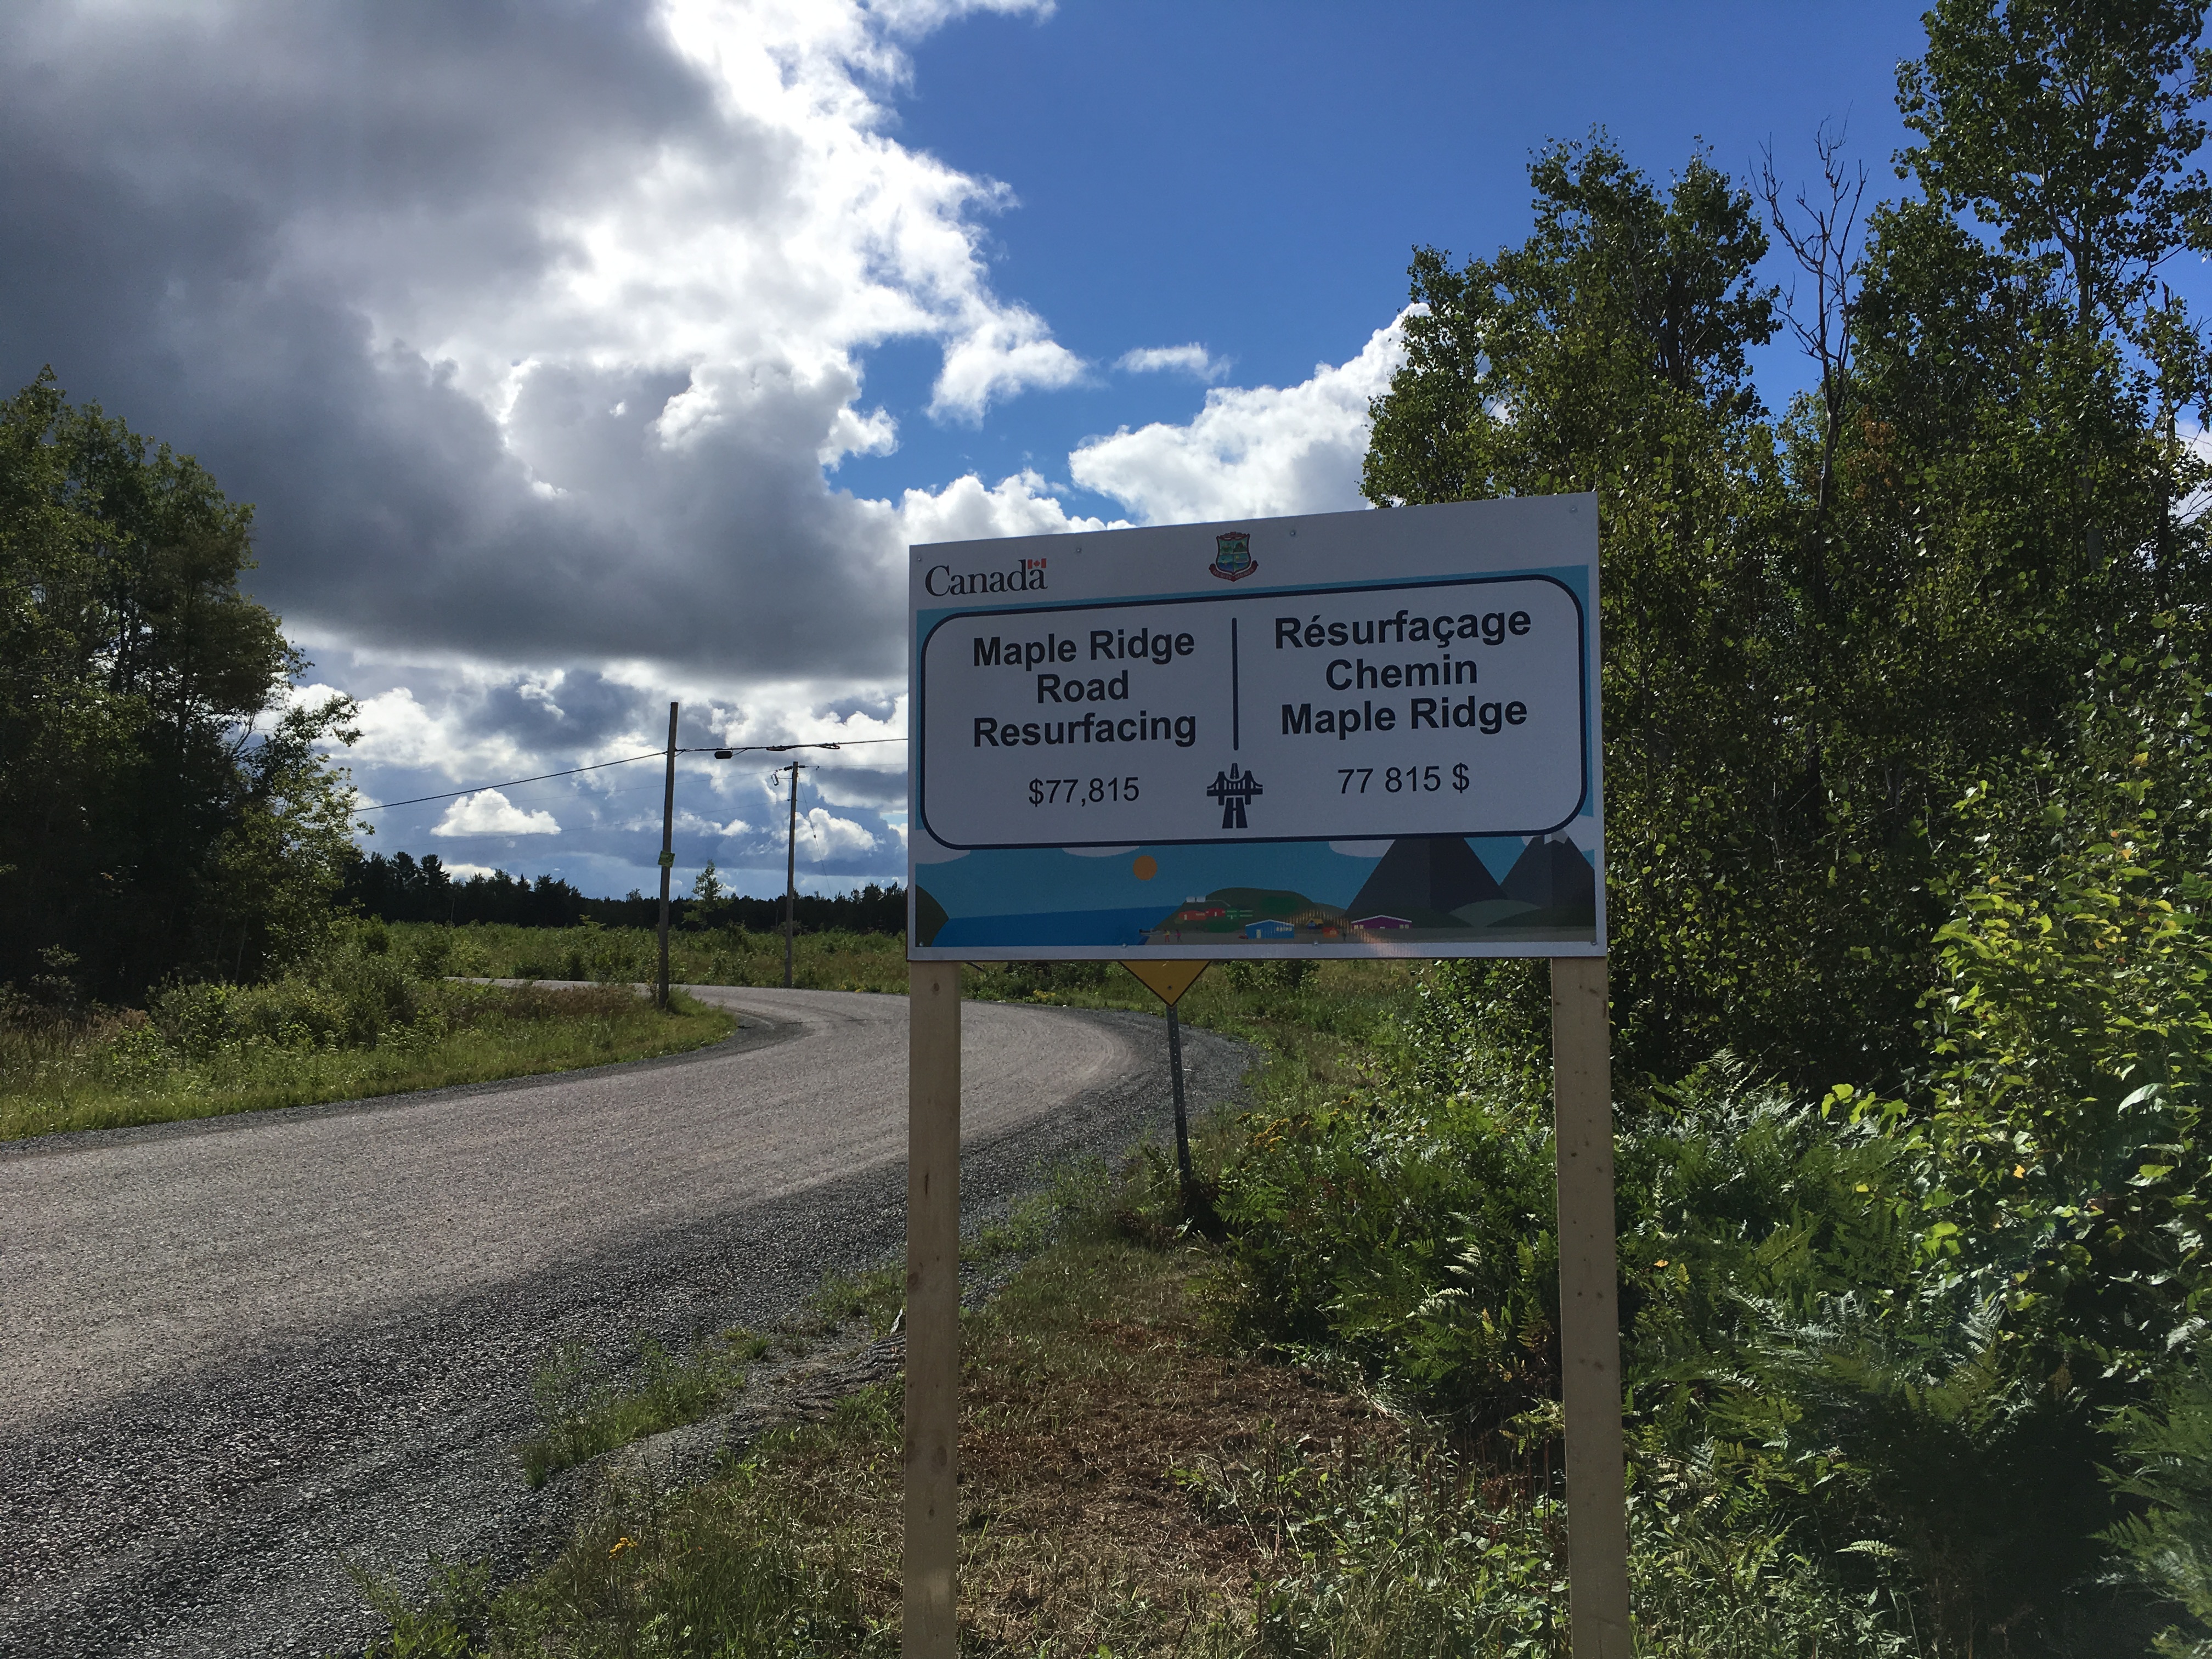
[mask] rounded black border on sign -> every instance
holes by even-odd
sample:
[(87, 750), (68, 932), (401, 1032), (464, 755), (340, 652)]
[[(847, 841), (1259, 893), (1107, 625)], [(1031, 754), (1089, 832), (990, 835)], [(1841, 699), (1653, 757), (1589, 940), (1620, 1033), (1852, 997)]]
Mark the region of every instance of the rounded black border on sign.
[[(1012, 616), (1037, 617), (1063, 612), (1281, 599), (1516, 582), (1547, 582), (1561, 590), (1574, 607), (1577, 621), (1577, 635), (1581, 789), (1573, 809), (1559, 821), (1540, 828), (1419, 832), (1424, 836), (1547, 836), (1565, 828), (1580, 816), (1590, 793), (1589, 621), (1581, 596), (1559, 578), (1540, 571), (1263, 590), (1260, 592), (1200, 593), (1176, 598), (1145, 598), (956, 611), (939, 618), (918, 643), (915, 676), (915, 811), (923, 831), (939, 845), (957, 851), (1025, 850), (1132, 845), (1123, 836), (1087, 841), (1029, 841), (1008, 843), (957, 843), (941, 839), (930, 826), (927, 807), (927, 653), (937, 630), (951, 623), (975, 618)], [(1342, 840), (1344, 836), (1231, 836), (1146, 840), (1142, 846), (1218, 846)], [(1399, 837), (1363, 836), (1358, 839), (1395, 839)]]

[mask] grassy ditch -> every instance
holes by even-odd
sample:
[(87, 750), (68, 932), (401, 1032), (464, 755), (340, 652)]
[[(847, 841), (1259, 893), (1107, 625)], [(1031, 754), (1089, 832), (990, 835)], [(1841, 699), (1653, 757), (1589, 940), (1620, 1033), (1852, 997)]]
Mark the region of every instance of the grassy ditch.
[[(1402, 1390), (1374, 1390), (1356, 1354), (1262, 1331), (1240, 1240), (1213, 1246), (1182, 1226), (1170, 1163), (1153, 1149), (1110, 1181), (1075, 1182), (975, 1248), (1024, 1258), (1000, 1293), (963, 1321), (963, 1653), (1312, 1659), (1405, 1655), (1564, 1656), (1565, 1581), (1556, 1412), (1536, 1408), (1477, 1432), (1462, 1414), (1412, 1409)], [(849, 1396), (830, 1419), (768, 1436), (702, 1486), (660, 1498), (611, 1491), (560, 1557), (537, 1576), (501, 1589), (476, 1570), (447, 1570), (428, 1603), (409, 1606), (378, 1591), (393, 1629), (372, 1656), (888, 1655), (897, 1651), (900, 1401), (896, 1382)], [(1728, 1471), (1640, 1444), (1632, 1520), (1642, 1650), (1729, 1659), (1920, 1655), (1896, 1620), (1810, 1565), (1818, 1547), (1732, 1496)], [(1202, 1121), (1196, 1150), (1202, 1176), (1231, 1189), (1278, 1155), (1284, 1121), (1379, 1088), (1391, 1034), (1418, 1021), (1413, 984), (1397, 974), (1357, 969), (1318, 1030), (1295, 1017), (1308, 988), (1221, 978), (1208, 1020), (1267, 1034), (1273, 1057), (1255, 1080), (1256, 1110)], [(881, 1329), (896, 1304), (895, 1274), (830, 1286), (814, 1316), (823, 1327), (860, 1315)]]
[[(1231, 1491), (1285, 1459), (1353, 1456), (1395, 1435), (1386, 1419), (1295, 1372), (1206, 1346), (1194, 1283), (1206, 1269), (1204, 1253), (1179, 1244), (1164, 1250), (1102, 1233), (1063, 1242), (1022, 1269), (986, 1312), (969, 1321), (963, 1455), (963, 1604), (978, 1652), (1139, 1652), (1220, 1651), (1249, 1620), (1254, 1565), (1284, 1554), (1286, 1540), (1227, 1515), (1207, 1483)], [(372, 1653), (860, 1655), (896, 1652), (900, 1486), (898, 1395), (895, 1382), (848, 1397), (829, 1420), (773, 1435), (707, 1485), (668, 1498), (616, 1498), (544, 1574), (494, 1593), (478, 1575), (453, 1573), (428, 1607), (398, 1610), (392, 1638)], [(1210, 1449), (1218, 1463), (1192, 1467), (1194, 1446)]]
[[(648, 1338), (637, 1341), (635, 1363), (617, 1374), (582, 1344), (562, 1344), (547, 1354), (532, 1376), (532, 1390), (541, 1427), (515, 1449), (524, 1479), (534, 1489), (563, 1469), (661, 1431), (701, 1420), (731, 1401), (746, 1386), (748, 1366), (777, 1354), (803, 1358), (828, 1343), (874, 1339), (890, 1334), (901, 1309), (904, 1279), (899, 1267), (886, 1266), (857, 1273), (829, 1275), (804, 1304), (765, 1334), (732, 1327), (677, 1355)], [(987, 1224), (963, 1246), (963, 1259), (971, 1268), (988, 1269), (1007, 1256), (1031, 1255), (1044, 1243), (1065, 1200), (1050, 1193), (1019, 1204), (1009, 1216)]]
[[(1326, 1370), (1230, 1340), (1218, 1316), (1228, 1261), (1174, 1228), (1171, 1195), (1139, 1170), (1133, 1183), (1063, 1217), (1060, 1231), (963, 1329), (962, 1651), (977, 1655), (1185, 1656), (1194, 1659), (1565, 1655), (1565, 1519), (1540, 1460), (1477, 1456), (1436, 1421), (1387, 1410)], [(370, 1659), (416, 1656), (888, 1656), (897, 1652), (901, 1472), (896, 1382), (849, 1395), (829, 1419), (768, 1436), (702, 1486), (659, 1498), (613, 1492), (544, 1572), (500, 1589), (479, 1569), (447, 1569), (421, 1605), (374, 1592), (393, 1627)], [(1869, 1656), (1913, 1651), (1799, 1578), (1790, 1552), (1698, 1508), (1639, 1506), (1635, 1571), (1648, 1652), (1762, 1659), (1781, 1653)]]
[[(1413, 963), (1318, 961), (1218, 964), (1200, 980), (1180, 1005), (1184, 1019), (1249, 1038), (1299, 1032), (1337, 1038), (1363, 1038), (1412, 986), (1419, 969)], [(483, 977), (629, 983), (649, 981), (657, 973), (657, 935), (647, 928), (532, 928), (509, 925), (402, 923), (390, 928), (396, 946), (439, 954), (452, 974)], [(1102, 962), (969, 963), (963, 971), (963, 994), (970, 998), (1159, 1012), (1154, 994), (1117, 965)], [(908, 973), (902, 936), (827, 931), (799, 935), (793, 943), (793, 984), (801, 988), (905, 994)], [(671, 980), (693, 985), (781, 986), (784, 944), (780, 933), (722, 928), (673, 931), (670, 941)]]
[(457, 984), (446, 980), (443, 955), (409, 951), (375, 924), (354, 933), (322, 958), (261, 986), (185, 985), (158, 994), (145, 1010), (40, 1007), (20, 1000), (0, 1008), (0, 1139), (209, 1116), (522, 1076), (682, 1052), (720, 1040), (735, 1026), (732, 1015), (682, 997), (664, 1014), (623, 986), (561, 990)]

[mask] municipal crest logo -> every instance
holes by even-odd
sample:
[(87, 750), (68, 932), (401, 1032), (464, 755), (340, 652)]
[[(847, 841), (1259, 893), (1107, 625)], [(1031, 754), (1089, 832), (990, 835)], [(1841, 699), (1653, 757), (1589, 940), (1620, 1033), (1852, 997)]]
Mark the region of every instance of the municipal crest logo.
[(1250, 574), (1256, 569), (1256, 562), (1249, 550), (1250, 532), (1229, 532), (1216, 535), (1217, 551), (1214, 560), (1208, 568), (1217, 578), (1233, 582)]

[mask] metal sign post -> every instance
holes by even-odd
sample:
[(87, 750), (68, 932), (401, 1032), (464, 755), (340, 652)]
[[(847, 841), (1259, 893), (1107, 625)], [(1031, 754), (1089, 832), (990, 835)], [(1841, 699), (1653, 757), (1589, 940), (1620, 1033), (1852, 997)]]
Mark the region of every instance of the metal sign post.
[(1186, 1218), (1193, 1215), (1194, 1182), (1190, 1152), (1178, 1008), (1179, 1001), (1208, 965), (1206, 962), (1133, 962), (1124, 965), (1165, 1004), (1181, 1206)]
[[(1180, 1047), (1174, 1002), (1210, 960), (1540, 957), (1553, 959), (1563, 1365), (1574, 1659), (1626, 1659), (1629, 1634), (1607, 1006), (1596, 499), (1582, 495), (951, 544), (910, 549), (908, 943), (914, 992), (908, 1339), (906, 1619), (907, 1659), (953, 1659), (956, 1644), (957, 1343), (957, 965), (962, 960), (1111, 960), (1125, 963), (1170, 1005), (1171, 1047)], [(1188, 1197), (1191, 1177), (1177, 1054), (1178, 1158)]]

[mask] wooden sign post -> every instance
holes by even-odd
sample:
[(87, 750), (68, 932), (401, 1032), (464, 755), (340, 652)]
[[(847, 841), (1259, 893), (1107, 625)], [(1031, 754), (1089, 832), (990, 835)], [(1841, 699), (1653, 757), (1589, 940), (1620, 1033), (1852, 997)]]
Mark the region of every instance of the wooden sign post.
[(957, 1646), (957, 1452), (960, 1387), (959, 1273), (960, 963), (915, 962), (910, 963), (909, 1139), (905, 1318), (903, 1618), (901, 1653), (908, 1659), (954, 1659)]
[(1627, 1659), (1630, 1646), (1607, 987), (1597, 497), (1588, 494), (972, 541), (910, 548), (908, 956), (913, 973), (903, 1654), (909, 1659), (954, 1659), (957, 1540), (959, 964), (963, 962), (1120, 961), (1167, 1002), (1185, 1202), (1192, 1196), (1175, 1003), (1208, 961), (1550, 957), (1553, 965), (1562, 1363), (1573, 1659)]
[(1566, 1464), (1572, 1659), (1629, 1659), (1632, 1650), (1625, 1505), (1625, 1462), (1620, 1350), (1607, 961), (1586, 957), (1554, 958), (1551, 963), (1554, 1078), (1557, 1231), (1559, 1255), (1561, 1385)]

